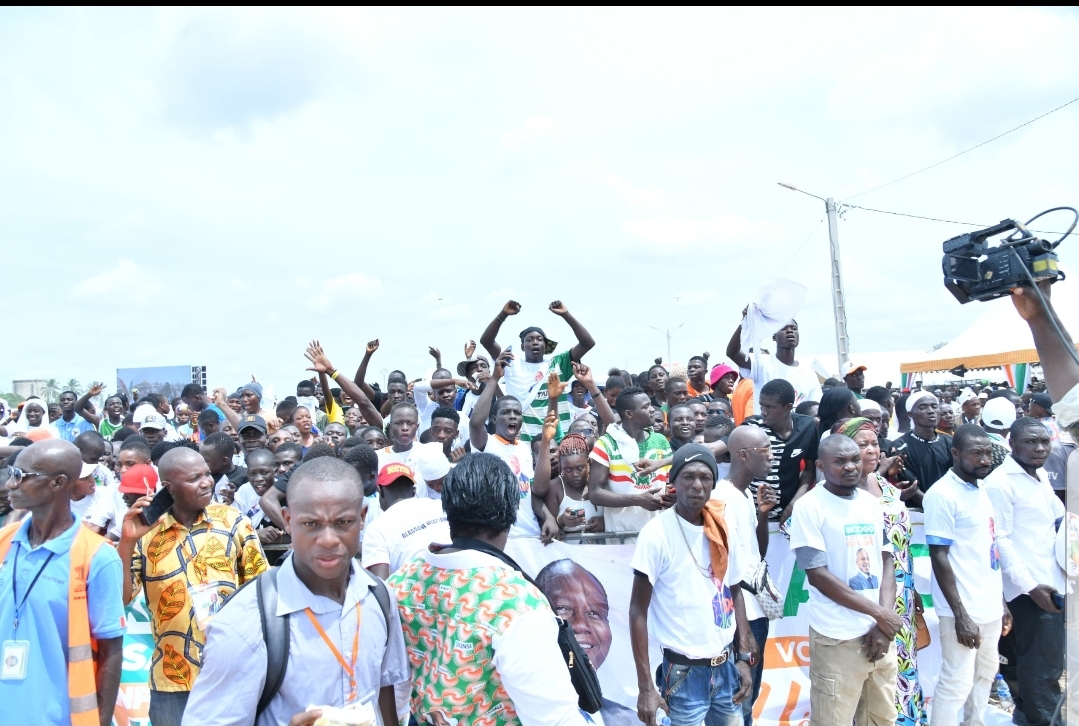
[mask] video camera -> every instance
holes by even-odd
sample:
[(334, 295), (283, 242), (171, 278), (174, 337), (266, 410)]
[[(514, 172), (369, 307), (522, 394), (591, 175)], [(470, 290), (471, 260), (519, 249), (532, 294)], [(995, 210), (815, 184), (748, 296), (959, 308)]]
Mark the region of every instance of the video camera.
[[(1079, 212), (1069, 207), (1057, 207), (1041, 213), (1024, 224), (1008, 219), (988, 228), (960, 235), (944, 242), (942, 266), (945, 286), (960, 303), (998, 298), (1021, 286), (1032, 287), (1035, 283), (1047, 280), (1054, 282), (1065, 277), (1058, 267), (1058, 257), (1053, 251), (1079, 222)], [(1050, 212), (1069, 209), (1077, 218), (1060, 239), (1052, 243), (1033, 235), (1026, 227), (1036, 219)], [(995, 248), (989, 249), (988, 239), (1009, 231), (1013, 232)]]

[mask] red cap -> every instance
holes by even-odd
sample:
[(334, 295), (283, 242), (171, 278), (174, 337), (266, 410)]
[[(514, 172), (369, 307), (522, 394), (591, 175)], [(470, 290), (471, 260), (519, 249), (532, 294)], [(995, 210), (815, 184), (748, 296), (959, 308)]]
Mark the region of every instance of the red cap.
[(717, 364), (711, 369), (709, 377), (709, 384), (714, 385), (725, 375), (731, 373), (735, 373), (737, 379), (737, 371), (733, 368), (725, 364)]
[(400, 463), (391, 463), (383, 467), (378, 474), (376, 481), (377, 486), (388, 486), (401, 477), (407, 478), (411, 481), (415, 482), (415, 476), (411, 468), (404, 464)]
[(139, 464), (130, 468), (122, 475), (118, 490), (122, 494), (136, 494), (145, 495), (154, 493), (158, 489), (159, 478), (157, 473), (150, 464)]

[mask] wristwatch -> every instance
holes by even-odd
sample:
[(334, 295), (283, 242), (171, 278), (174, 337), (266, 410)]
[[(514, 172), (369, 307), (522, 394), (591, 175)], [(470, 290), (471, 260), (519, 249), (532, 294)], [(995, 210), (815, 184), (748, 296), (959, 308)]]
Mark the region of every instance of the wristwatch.
[(747, 653), (737, 653), (735, 657), (736, 662), (747, 662), (750, 667), (755, 667), (758, 662), (758, 657), (756, 652), (749, 652)]

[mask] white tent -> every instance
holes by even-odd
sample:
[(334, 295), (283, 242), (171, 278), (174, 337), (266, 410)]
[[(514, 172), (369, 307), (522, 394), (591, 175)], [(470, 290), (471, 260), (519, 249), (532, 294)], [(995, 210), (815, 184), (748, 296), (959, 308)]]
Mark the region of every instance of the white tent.
[[(907, 359), (901, 366), (902, 373), (921, 373), (951, 370), (961, 365), (970, 370), (997, 368), (1013, 364), (1039, 362), (1028, 324), (1018, 315), (1010, 298), (1001, 298), (983, 304), (986, 309), (974, 323), (954, 339), (937, 350)], [(1066, 330), (1073, 336), (1079, 335), (1079, 283), (1071, 278), (1052, 285), (1051, 301)]]

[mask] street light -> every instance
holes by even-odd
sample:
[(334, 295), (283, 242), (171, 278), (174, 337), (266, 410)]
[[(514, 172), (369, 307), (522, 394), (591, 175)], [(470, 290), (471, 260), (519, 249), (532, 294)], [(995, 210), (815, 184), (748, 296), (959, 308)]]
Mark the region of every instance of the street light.
[(685, 325), (683, 323), (673, 329), (660, 329), (653, 326), (648, 326), (653, 329), (665, 335), (666, 336), (668, 353), (667, 360), (668, 366), (672, 364), (671, 347), (671, 343), (672, 333), (675, 332)]

